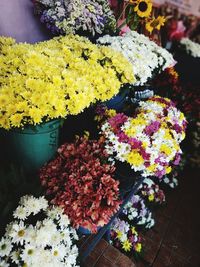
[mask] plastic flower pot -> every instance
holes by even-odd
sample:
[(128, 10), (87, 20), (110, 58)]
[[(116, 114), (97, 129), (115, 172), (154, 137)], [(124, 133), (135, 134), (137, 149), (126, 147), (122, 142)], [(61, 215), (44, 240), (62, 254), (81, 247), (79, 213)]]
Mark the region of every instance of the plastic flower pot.
[(153, 96), (154, 95), (154, 91), (152, 89), (149, 85), (138, 86), (132, 85), (126, 85), (118, 94), (109, 100), (103, 103), (110, 109), (114, 109), (118, 112), (124, 109), (126, 105), (135, 104), (137, 105), (141, 100), (144, 100), (149, 98)]
[(117, 95), (113, 97), (109, 100), (104, 102), (104, 103), (109, 109), (113, 109), (117, 111), (121, 111), (125, 105), (127, 101), (128, 93), (129, 95), (129, 87), (125, 87), (124, 85), (124, 87), (120, 89), (120, 91)]
[(120, 111), (123, 107), (126, 101), (126, 95), (124, 94), (118, 93), (120, 94), (118, 94), (109, 100), (104, 103), (109, 109), (115, 109), (116, 111)]
[(59, 132), (59, 128), (62, 120), (53, 120), (51, 121), (34, 126), (29, 126), (22, 129), (13, 129), (7, 132), (6, 130), (4, 133), (4, 137), (9, 155), (8, 156), (9, 160), (14, 162), (23, 167), (24, 171), (28, 173), (34, 173), (38, 171), (40, 167), (51, 159), (52, 159), (56, 152), (58, 147)]

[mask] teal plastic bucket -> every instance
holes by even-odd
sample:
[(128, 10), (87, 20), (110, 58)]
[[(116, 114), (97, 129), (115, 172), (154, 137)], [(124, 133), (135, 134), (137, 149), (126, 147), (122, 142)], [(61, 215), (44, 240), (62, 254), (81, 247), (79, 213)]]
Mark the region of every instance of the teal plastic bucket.
[(25, 171), (31, 173), (37, 172), (44, 164), (54, 157), (58, 147), (59, 137), (59, 130), (61, 122), (60, 120), (54, 120), (34, 126), (29, 126), (22, 129), (15, 129), (8, 131), (6, 131), (5, 136), (6, 141), (9, 153), (10, 154), (9, 158), (14, 162), (22, 166)]

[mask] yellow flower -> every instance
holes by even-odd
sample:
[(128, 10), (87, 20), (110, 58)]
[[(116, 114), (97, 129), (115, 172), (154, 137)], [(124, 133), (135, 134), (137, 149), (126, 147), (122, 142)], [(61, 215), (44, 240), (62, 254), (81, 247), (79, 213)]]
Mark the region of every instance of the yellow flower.
[(122, 247), (126, 252), (131, 250), (132, 245), (130, 241), (128, 240), (127, 240), (122, 243)]
[(171, 166), (170, 166), (166, 168), (166, 174), (169, 174), (172, 170)]
[(141, 243), (137, 243), (135, 246), (136, 253), (137, 252), (141, 252), (142, 247)]
[(132, 227), (131, 230), (132, 234), (137, 234), (137, 230), (136, 232), (135, 227)]
[(144, 162), (144, 160), (142, 156), (136, 151), (133, 151), (129, 153), (127, 157), (127, 159), (128, 163), (136, 167), (141, 166)]
[(118, 230), (116, 231), (117, 235), (116, 237), (120, 240), (120, 239), (123, 235), (124, 234), (120, 231)]
[[(68, 114), (75, 115), (81, 112), (92, 103), (99, 101), (105, 101), (117, 94), (120, 88), (123, 83), (133, 83), (134, 77), (131, 64), (128, 61), (122, 54), (107, 47), (95, 45), (85, 38), (74, 35), (69, 35), (62, 37), (57, 37), (47, 41), (35, 44), (17, 43), (11, 38), (0, 37), (0, 67), (1, 71), (0, 82), (0, 127), (8, 129), (12, 127), (20, 127), (26, 124), (37, 124), (43, 121), (61, 117), (65, 118)], [(88, 61), (83, 57), (83, 53), (87, 55)]]
[(160, 30), (161, 26), (163, 26), (166, 20), (164, 16), (159, 16), (156, 18), (154, 18), (148, 21), (145, 26), (147, 31), (151, 33), (153, 33), (151, 32), (155, 29)]
[(173, 68), (175, 67), (170, 67), (172, 68), (168, 68), (169, 74), (170, 74), (175, 78), (173, 79), (178, 79), (179, 75), (175, 69)]
[(35, 107), (31, 107), (33, 108), (30, 108), (29, 113), (29, 115), (32, 119), (34, 123), (34, 124), (41, 123), (42, 121), (42, 117), (41, 110)]
[(10, 120), (13, 127), (21, 127), (21, 123), (23, 116), (22, 114), (16, 113), (18, 114), (11, 115)]
[(88, 131), (84, 131), (84, 138), (89, 139), (90, 133)]
[(148, 171), (151, 172), (155, 172), (157, 168), (157, 164), (153, 164), (148, 167), (147, 168)]
[(137, 0), (136, 5), (134, 9), (134, 10), (137, 14), (138, 16), (143, 18), (144, 17), (149, 17), (151, 13), (152, 9), (152, 3), (148, 0)]
[(107, 110), (107, 115), (110, 117), (112, 117), (116, 115), (116, 110), (112, 109), (108, 109), (110, 110)]
[(148, 200), (151, 201), (155, 200), (154, 199), (154, 195), (152, 194), (148, 196)]
[(168, 156), (170, 156), (172, 152), (171, 148), (166, 145), (167, 144), (162, 144), (160, 148), (161, 152), (163, 152)]

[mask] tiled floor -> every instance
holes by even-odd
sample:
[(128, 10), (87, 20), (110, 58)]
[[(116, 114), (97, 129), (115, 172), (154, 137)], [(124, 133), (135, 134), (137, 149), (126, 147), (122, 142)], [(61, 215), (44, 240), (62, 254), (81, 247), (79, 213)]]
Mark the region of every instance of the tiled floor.
[(135, 265), (128, 257), (121, 253), (115, 248), (102, 239), (95, 248), (95, 249), (87, 258), (82, 266), (85, 267), (136, 267)]
[(167, 205), (157, 210), (155, 215), (156, 219), (156, 226), (144, 235), (144, 263), (141, 262), (136, 264), (137, 267), (144, 267), (148, 266), (157, 267), (200, 267), (200, 175), (196, 172), (187, 170), (180, 179), (180, 185), (176, 190), (171, 192), (167, 199)]
[[(115, 249), (109, 246), (97, 257), (95, 254), (98, 250), (98, 246), (95, 250), (86, 261), (86, 267), (119, 267), (131, 267), (135, 265), (137, 267), (200, 267), (200, 174), (196, 172), (187, 170), (179, 180), (180, 184), (178, 188), (170, 193), (167, 197), (167, 205), (156, 210), (155, 214), (156, 224), (154, 228), (143, 234), (144, 242), (144, 260), (139, 262), (132, 260), (134, 264), (126, 258), (125, 258)], [(91, 257), (97, 261), (93, 265), (91, 261)]]

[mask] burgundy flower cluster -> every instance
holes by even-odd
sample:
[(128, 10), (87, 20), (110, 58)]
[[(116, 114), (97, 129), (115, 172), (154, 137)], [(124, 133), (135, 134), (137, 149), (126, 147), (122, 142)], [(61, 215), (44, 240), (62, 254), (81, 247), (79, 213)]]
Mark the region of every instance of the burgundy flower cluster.
[(189, 121), (192, 120), (198, 120), (200, 117), (199, 107), (200, 103), (199, 90), (200, 86), (186, 83), (181, 83), (179, 79), (178, 74), (175, 70), (174, 68), (168, 68), (154, 79), (152, 82), (152, 86), (156, 88), (160, 88), (158, 90), (159, 95), (166, 96), (164, 97), (169, 97), (185, 115)]
[(110, 218), (119, 208), (121, 202), (119, 199), (119, 182), (113, 179), (113, 174), (115, 170), (114, 166), (108, 163), (108, 156), (106, 151), (104, 148), (104, 140), (89, 140), (85, 137), (77, 137), (74, 143), (67, 143), (61, 146), (58, 150), (58, 154), (57, 158), (46, 165), (41, 169), (40, 174), (41, 183), (46, 189), (46, 193), (51, 200), (51, 203), (62, 207), (75, 227), (81, 226), (88, 229), (92, 232), (96, 232), (98, 227), (102, 226), (109, 222)]

